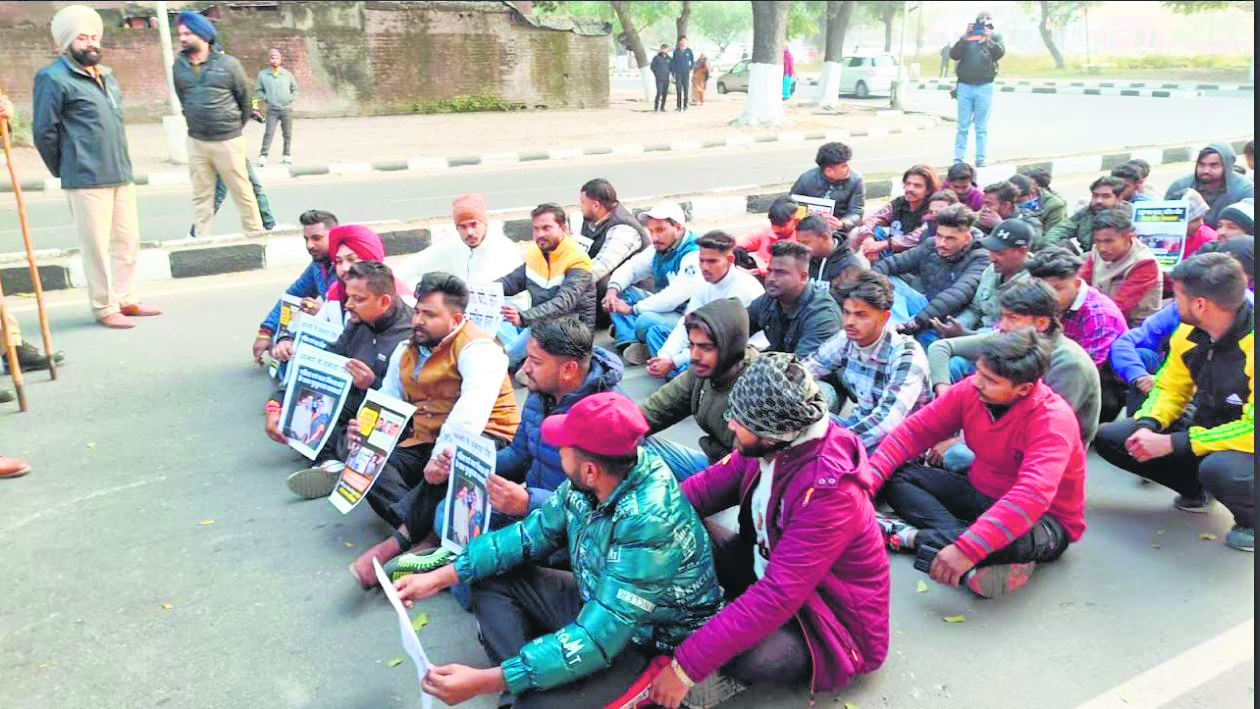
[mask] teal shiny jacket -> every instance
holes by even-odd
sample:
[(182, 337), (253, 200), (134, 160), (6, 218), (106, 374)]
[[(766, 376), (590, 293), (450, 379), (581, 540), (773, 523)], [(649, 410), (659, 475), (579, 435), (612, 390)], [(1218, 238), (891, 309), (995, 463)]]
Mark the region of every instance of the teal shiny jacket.
[(707, 532), (667, 466), (656, 454), (639, 448), (637, 464), (602, 505), (593, 495), (572, 489), (569, 480), (561, 484), (545, 505), (517, 523), (474, 539), (454, 563), (459, 578), (464, 584), (498, 575), (524, 563), (541, 563), (567, 544), (573, 570), (584, 604), (576, 620), (554, 633), (537, 638), (501, 665), (508, 688), (513, 694), (562, 685), (609, 666), (629, 641), (667, 654), (716, 613), (722, 605), (722, 592), (717, 580)]

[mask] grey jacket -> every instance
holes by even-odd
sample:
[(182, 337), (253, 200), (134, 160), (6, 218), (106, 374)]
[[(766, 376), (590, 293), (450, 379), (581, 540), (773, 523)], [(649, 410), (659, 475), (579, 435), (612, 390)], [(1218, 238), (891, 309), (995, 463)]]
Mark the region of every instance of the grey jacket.
[(841, 327), (841, 315), (839, 307), (831, 296), (828, 285), (809, 283), (801, 296), (786, 313), (776, 299), (765, 293), (748, 305), (749, 331), (752, 335), (763, 330), (769, 342), (769, 351), (791, 353), (803, 358), (810, 356), (825, 342), (838, 333)]
[(269, 65), (258, 73), (255, 86), (255, 95), (266, 103), (269, 109), (284, 110), (291, 108), (298, 94), (298, 87), (295, 77), (288, 69), (281, 67), (279, 71), (279, 76), (274, 75)]
[(198, 71), (182, 52), (176, 59), (173, 66), (175, 90), (182, 106), (190, 137), (197, 140), (219, 142), (239, 137), (250, 113), (250, 94), (244, 69), (237, 59), (217, 50), (212, 46), (210, 54)]
[(1248, 177), (1236, 173), (1233, 168), (1236, 161), (1236, 155), (1230, 145), (1224, 142), (1211, 144), (1200, 151), (1199, 158), (1205, 153), (1215, 152), (1219, 155), (1224, 166), (1224, 190), (1210, 191), (1197, 184), (1195, 173), (1179, 179), (1169, 186), (1164, 199), (1180, 199), (1187, 188), (1194, 187), (1203, 196), (1209, 205), (1209, 209), (1203, 220), (1210, 227), (1215, 228), (1221, 211), (1230, 206), (1246, 198), (1254, 198), (1254, 185)]
[(59, 178), (63, 189), (112, 187), (131, 183), (133, 178), (121, 105), (122, 98), (118, 84), (108, 67), (98, 66), (101, 82), (97, 82), (81, 67), (63, 56), (37, 73), (34, 82), (33, 142), (50, 173)]

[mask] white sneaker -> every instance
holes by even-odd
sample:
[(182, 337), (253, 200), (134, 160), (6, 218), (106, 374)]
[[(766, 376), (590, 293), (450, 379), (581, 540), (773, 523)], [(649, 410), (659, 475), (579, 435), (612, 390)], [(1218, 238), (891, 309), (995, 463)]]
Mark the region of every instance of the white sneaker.
[(267, 156), (259, 156), (257, 163), (257, 167), (265, 167), (267, 163)]
[(282, 164), (286, 166), (290, 166), (294, 163), (292, 163), (292, 159), (288, 156), (284, 156), (282, 159)]

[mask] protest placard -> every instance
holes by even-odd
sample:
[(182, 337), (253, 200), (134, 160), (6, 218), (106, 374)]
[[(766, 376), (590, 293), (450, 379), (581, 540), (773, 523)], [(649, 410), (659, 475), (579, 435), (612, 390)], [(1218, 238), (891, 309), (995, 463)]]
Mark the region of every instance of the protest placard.
[(1185, 257), (1184, 251), (1187, 239), (1189, 204), (1188, 200), (1152, 200), (1134, 202), (1132, 219), (1138, 238), (1150, 248), (1161, 267), (1166, 270), (1172, 268)]
[(502, 284), (496, 281), (487, 283), (471, 283), (467, 284), (469, 292), (469, 302), (465, 312), (465, 317), (484, 332), (492, 336), (496, 334), (503, 321), (502, 308), (504, 304), (504, 296)]
[[(321, 350), (327, 350), (329, 346), (339, 338), (344, 329), (339, 324), (313, 317), (302, 318), (294, 333), (293, 340), (295, 353), (298, 346), (304, 343), (309, 343)], [(284, 377), (284, 385), (286, 389), (291, 385), (294, 368), (286, 367), (282, 373)]]
[(791, 194), (790, 199), (799, 205), (805, 208), (809, 216), (813, 216), (826, 217), (832, 215), (835, 207), (835, 200), (831, 199), (811, 197), (805, 195), (795, 194)]
[[(417, 686), (421, 686), (429, 667), (429, 662), (415, 630), (397, 592), (385, 573), (378, 560), (373, 559), (374, 570), (378, 581), (398, 617), (402, 644), (404, 649), (412, 660), (417, 672)], [(432, 708), (432, 698), (421, 689), (421, 709), (428, 709)]]
[(357, 414), (359, 436), (348, 452), (340, 477), (328, 499), (343, 514), (348, 513), (363, 500), (374, 483), (396, 445), (407, 422), (415, 412), (414, 406), (375, 390), (368, 390)]
[(279, 304), (280, 308), (277, 328), (273, 339), (277, 341), (284, 338), (292, 337), (302, 319), (301, 298), (285, 294), (280, 297)]
[(323, 351), (309, 343), (304, 343), (296, 349), (288, 366), (293, 370), (291, 384), (285, 394), (281, 412), (281, 433), (287, 437), (289, 445), (309, 459), (314, 459), (331, 434), (352, 385), (352, 376), (346, 368), (347, 358)]
[(489, 477), (495, 470), (496, 455), (494, 446), (485, 438), (451, 424), (442, 426), (442, 431), (434, 446), (434, 454), (452, 448), (452, 462), (441, 528), (442, 547), (458, 555), (470, 541), (488, 529), (491, 511), (487, 487)]

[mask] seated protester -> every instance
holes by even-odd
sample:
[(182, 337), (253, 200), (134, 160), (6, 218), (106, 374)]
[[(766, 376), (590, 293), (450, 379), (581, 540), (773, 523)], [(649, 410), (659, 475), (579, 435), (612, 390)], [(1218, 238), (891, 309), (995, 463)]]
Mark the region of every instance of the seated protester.
[[(531, 331), (527, 358), (521, 368), (529, 392), (508, 445), (501, 445), (496, 455), (495, 480), (489, 491), (493, 513), (488, 527), (496, 528), (540, 508), (564, 479), (557, 450), (542, 443), (539, 432), (545, 416), (564, 412), (588, 395), (615, 390), (622, 377), (621, 363), (607, 350), (593, 346), (593, 335), (584, 323), (571, 316), (540, 321)], [(393, 536), (372, 548), (357, 559), (352, 570), (366, 589), (373, 583), (372, 557), (381, 560), (392, 574), (431, 569), (452, 559), (441, 547), (428, 553), (398, 554), (423, 544), (434, 530), (438, 512), (444, 500), (451, 458), (447, 450), (432, 456), (423, 470), (425, 481), (393, 508), (404, 523)]]
[(1133, 158), (1124, 163), (1135, 167), (1142, 179), (1142, 183), (1138, 193), (1138, 200), (1146, 199), (1153, 200), (1161, 199), (1161, 194), (1145, 181), (1150, 177), (1151, 166), (1147, 161), (1140, 158)]
[[(473, 539), (450, 566), (396, 580), (395, 586), (407, 606), (459, 583), (470, 585), (481, 644), (495, 668), (479, 669), (456, 664), (429, 667), (421, 690), (451, 705), (482, 694), (511, 694), (514, 708), (601, 707), (621, 696), (661, 653), (669, 653), (717, 612), (723, 600), (702, 522), (658, 457), (637, 444), (648, 427), (632, 401), (616, 393), (601, 393), (583, 399), (566, 415), (550, 416), (542, 425), (543, 442), (558, 451), (565, 478), (547, 504), (521, 521)], [(573, 572), (540, 567), (550, 555), (567, 549)]]
[(497, 280), (519, 268), (523, 262), (521, 249), (499, 229), (491, 230), (487, 205), (483, 194), (467, 193), (456, 196), (452, 204), (452, 217), (458, 238), (437, 241), (422, 251), (410, 257), (399, 273), (412, 288), (426, 273), (439, 272), (454, 275), (466, 284), (486, 284)]
[[(592, 262), (592, 271), (596, 287), (596, 303), (602, 303), (612, 273), (632, 256), (647, 249), (650, 243), (647, 230), (636, 216), (620, 203), (615, 187), (606, 179), (596, 178), (584, 183), (579, 194), (579, 203), (583, 218), (578, 240), (585, 248)], [(612, 323), (608, 313), (602, 309), (597, 309), (597, 330)]]
[(1160, 198), (1148, 191), (1144, 183), (1146, 173), (1142, 171), (1138, 165), (1132, 162), (1126, 162), (1115, 166), (1111, 169), (1110, 176), (1122, 179), (1125, 184), (1120, 196), (1120, 200), (1131, 203), (1142, 201), (1152, 201)]
[(938, 335), (944, 338), (957, 337), (990, 330), (996, 325), (1001, 315), (998, 301), (1002, 292), (1015, 283), (1028, 278), (1025, 268), (1030, 245), (1035, 237), (1034, 227), (1028, 222), (1017, 218), (1002, 221), (980, 244), (989, 252), (989, 264), (981, 274), (975, 293), (971, 301), (958, 316), (934, 319), (931, 323)]
[(940, 190), (939, 180), (931, 167), (921, 164), (912, 166), (903, 175), (903, 193), (872, 214), (865, 217), (860, 226), (850, 232), (848, 238), (849, 248), (856, 253), (859, 249), (869, 261), (873, 261), (882, 254), (902, 252), (917, 245), (922, 240), (929, 196)]
[(775, 244), (771, 250), (771, 259), (765, 282), (765, 293), (748, 305), (749, 329), (751, 334), (763, 333), (768, 342), (767, 351), (793, 353), (803, 358), (814, 353), (822, 343), (834, 336), (840, 330), (840, 312), (827, 287), (810, 283), (808, 276), (809, 251), (799, 243), (787, 242)]
[(798, 240), (796, 234), (798, 222), (798, 205), (787, 196), (783, 196), (776, 199), (771, 205), (768, 212), (769, 225), (737, 239), (735, 243), (737, 247), (746, 251), (755, 263), (757, 276), (764, 278), (770, 255), (770, 247), (775, 243)]
[[(1205, 244), (1213, 242), (1219, 238), (1219, 234), (1216, 230), (1205, 223), (1205, 216), (1208, 211), (1208, 204), (1196, 190), (1188, 189), (1177, 198), (1189, 201), (1188, 220), (1186, 235), (1187, 239), (1183, 252), (1188, 257), (1199, 252)], [(1166, 288), (1167, 295), (1171, 298), (1171, 285)]]
[[(962, 584), (981, 597), (994, 598), (1019, 589), (1028, 581), (1036, 564), (1055, 560), (1084, 533), (1086, 453), (1073, 411), (1042, 379), (1051, 362), (1050, 342), (1028, 329), (999, 334), (984, 344), (976, 362), (977, 372), (947, 390), (889, 434), (870, 459), (871, 491), (886, 487), (887, 499), (897, 517), (880, 519), (889, 549), (910, 551), (916, 555), (915, 568), (928, 573), (934, 581), (951, 586)], [(964, 476), (910, 461), (961, 428), (965, 440), (985, 442), (974, 449), (975, 460)]]
[[(344, 282), (345, 275), (353, 264), (362, 261), (384, 262), (385, 254), (384, 245), (378, 234), (368, 227), (360, 225), (339, 225), (328, 232), (329, 253), (332, 263), (333, 278), (324, 296), (324, 301), (314, 316), (320, 320), (343, 326), (349, 322), (349, 314), (344, 302), (346, 297)], [(395, 275), (395, 294), (406, 303), (413, 295), (403, 281)], [(291, 354), (291, 349), (286, 355), (280, 346), (286, 342), (285, 338), (279, 338), (271, 350), (273, 358), (285, 362)]]
[[(711, 231), (698, 240), (699, 267), (703, 281), (695, 289), (684, 310), (684, 316), (716, 300), (735, 299), (746, 307), (763, 294), (764, 289), (760, 282), (751, 274), (735, 267), (735, 240), (723, 231)], [(677, 368), (686, 366), (690, 358), (686, 330), (683, 320), (679, 320), (657, 352), (656, 356), (647, 362), (647, 370), (651, 375), (664, 378), (669, 377)]]
[(1029, 174), (1017, 174), (1008, 179), (1020, 192), (1018, 207), (1037, 216), (1042, 225), (1043, 229), (1051, 228), (1066, 218), (1066, 204), (1057, 194), (1047, 189), (1043, 191), (1038, 182)]
[(824, 220), (816, 215), (807, 217), (798, 224), (796, 230), (797, 241), (806, 247), (810, 253), (809, 274), (810, 282), (827, 286), (847, 267), (859, 265), (857, 259), (848, 248), (846, 239), (837, 232), (833, 233)]
[(1216, 230), (1219, 236), (1226, 239), (1239, 236), (1249, 236), (1254, 237), (1254, 205), (1247, 202), (1240, 202), (1223, 209), (1218, 218)]
[(858, 675), (873, 672), (883, 664), (888, 652), (889, 565), (875, 521), (875, 514), (861, 476), (866, 467), (865, 452), (854, 435), (830, 420), (816, 383), (792, 356), (778, 353), (760, 356), (737, 381), (731, 395), (729, 416), (738, 449), (727, 458), (683, 483), (683, 491), (702, 519), (737, 504), (740, 510), (737, 534), (710, 524), (718, 578), (730, 603), (676, 648), (673, 671), (662, 671), (653, 683), (650, 700), (665, 706), (677, 706), (689, 686), (718, 671), (748, 686), (808, 684), (812, 693), (837, 693)]
[(954, 192), (960, 203), (964, 204), (974, 211), (979, 211), (983, 206), (983, 192), (976, 186), (977, 180), (975, 168), (964, 162), (955, 162), (947, 171), (944, 186)]
[[(916, 238), (916, 245), (926, 239), (934, 238), (936, 233), (935, 222), (936, 216), (947, 207), (959, 203), (956, 195), (949, 188), (933, 192), (927, 199), (927, 210), (924, 216), (924, 220), (919, 229), (919, 234)], [(873, 254), (862, 268), (879, 258), (879, 254)], [(889, 255), (888, 251), (879, 252), (885, 256)], [(872, 242), (868, 240), (863, 246), (869, 246)], [(864, 252), (863, 258), (867, 258)]]
[(946, 208), (934, 220), (935, 235), (912, 249), (874, 263), (873, 270), (888, 276), (908, 276), (916, 282), (910, 287), (902, 278), (900, 284), (894, 279), (894, 287), (907, 297), (907, 321), (897, 323), (899, 332), (911, 335), (931, 332), (931, 321), (960, 314), (974, 297), (980, 278), (988, 263), (988, 252), (981, 244), (982, 233), (974, 226), (977, 215), (964, 205), (956, 204)]
[[(1102, 394), (1098, 369), (1081, 346), (1063, 335), (1058, 318), (1057, 296), (1045, 283), (1037, 279), (1025, 278), (1016, 282), (1000, 294), (1001, 317), (997, 324), (997, 333), (984, 333), (972, 336), (938, 340), (928, 348), (928, 360), (933, 391), (941, 397), (949, 387), (975, 371), (975, 362), (986, 343), (1002, 333), (1030, 327), (1049, 340), (1051, 350), (1049, 367), (1043, 376), (1045, 384), (1063, 399), (1075, 413), (1084, 446), (1088, 448), (1098, 428)], [(928, 453), (929, 461), (955, 472), (964, 472), (974, 461), (975, 455), (961, 439), (950, 439), (934, 446)]]
[(842, 307), (844, 330), (826, 342), (801, 364), (819, 382), (832, 413), (840, 413), (841, 404), (835, 390), (821, 379), (834, 372), (856, 403), (848, 416), (836, 419), (842, 426), (856, 435), (866, 449), (871, 450), (910, 413), (931, 399), (927, 375), (927, 361), (922, 348), (914, 338), (897, 332), (890, 318), (894, 295), (892, 286), (887, 277), (872, 271), (861, 271), (847, 282), (842, 278), (834, 287), (834, 298)]
[[(613, 272), (601, 306), (612, 316), (616, 349), (628, 365), (640, 365), (653, 357), (666, 340), (700, 281), (698, 244), (694, 233), (687, 228), (683, 211), (679, 204), (666, 202), (657, 205), (641, 215), (647, 222), (652, 248), (638, 253)], [(651, 276), (655, 293), (634, 285)]]
[(852, 157), (852, 148), (838, 142), (829, 142), (819, 147), (816, 156), (817, 167), (802, 173), (795, 182), (790, 193), (819, 198), (834, 200), (835, 204), (832, 215), (824, 220), (832, 231), (846, 234), (860, 223), (864, 212), (865, 188), (861, 175), (852, 169), (849, 163)]
[[(328, 239), (329, 230), (338, 226), (337, 218), (331, 213), (318, 210), (309, 210), (299, 215), (305, 247), (312, 261), (286, 290), (285, 294), (303, 299), (304, 311), (313, 314), (319, 310), (319, 301), (331, 285), (330, 261)], [(274, 335), (279, 328), (280, 304), (278, 300), (260, 326), (252, 348), (252, 352), (255, 363), (261, 366), (263, 362), (263, 355), (272, 348)]]
[(1254, 332), (1253, 307), (1245, 298), (1246, 278), (1240, 263), (1225, 254), (1209, 253), (1195, 256), (1172, 269), (1177, 309), (1183, 321), (1170, 339), (1168, 359), (1158, 372), (1147, 398), (1133, 417), (1103, 426), (1096, 441), (1099, 454), (1113, 465), (1177, 491), (1174, 505), (1185, 512), (1205, 512), (1214, 496), (1234, 515), (1234, 524), (1224, 544), (1243, 551), (1254, 551)]
[(1129, 326), (1133, 328), (1160, 308), (1163, 277), (1160, 265), (1149, 247), (1137, 237), (1129, 209), (1113, 208), (1098, 213), (1092, 220), (1094, 246), (1087, 255), (1079, 275), (1085, 282), (1113, 300), (1124, 316)]
[(503, 342), (511, 371), (515, 372), (525, 358), (530, 328), (536, 323), (567, 315), (575, 315), (590, 328), (595, 328), (597, 308), (591, 262), (579, 243), (569, 235), (566, 214), (562, 207), (553, 203), (543, 203), (531, 212), (533, 241), (526, 245), (524, 263), (512, 272), (498, 279), (503, 285), (505, 297), (528, 291), (532, 307), (524, 311), (509, 303), (503, 306), (504, 320), (518, 329), (515, 337)]
[(1120, 178), (1105, 176), (1097, 179), (1090, 185), (1091, 197), (1089, 205), (1079, 210), (1070, 217), (1044, 232), (1041, 239), (1034, 242), (1034, 251), (1038, 251), (1048, 246), (1063, 246), (1077, 253), (1087, 253), (1093, 246), (1093, 221), (1098, 214), (1104, 210), (1118, 208), (1131, 211), (1131, 205), (1119, 198), (1126, 184)]
[(1018, 189), (1007, 180), (984, 187), (983, 206), (977, 214), (976, 225), (983, 233), (988, 234), (1004, 219), (1019, 218), (1031, 223), (1040, 240), (1043, 229), (1040, 218), (1032, 212), (1018, 206), (1020, 194)]
[[(659, 454), (678, 478), (683, 480), (729, 454), (734, 448), (734, 437), (724, 416), (728, 406), (728, 397), (735, 380), (759, 354), (755, 348), (748, 345), (749, 327), (747, 311), (735, 298), (715, 300), (691, 312), (682, 321), (689, 343), (690, 367), (656, 390), (639, 406), (648, 424), (648, 437), (643, 445)], [(703, 433), (698, 442), (700, 451), (653, 436), (691, 416)]]
[[(340, 337), (327, 348), (330, 353), (349, 358), (346, 367), (353, 377), (353, 382), (332, 434), (314, 459), (315, 465), (289, 475), (287, 485), (292, 492), (306, 499), (326, 497), (332, 492), (347, 457), (346, 435), (348, 423), (355, 418), (368, 389), (380, 389), (387, 376), (392, 353), (413, 333), (413, 310), (395, 294), (395, 277), (388, 266), (374, 261), (361, 261), (351, 265), (344, 277), (345, 305), (349, 320)], [(368, 500), (378, 512), (401, 497), (406, 488), (397, 475), (383, 475), (369, 493)], [(280, 407), (285, 392), (281, 389), (275, 393), (267, 404), (266, 433), (273, 440), (284, 445), (286, 439), (280, 432)], [(284, 340), (276, 348), (292, 348), (292, 340)]]
[(1222, 142), (1209, 144), (1199, 152), (1193, 174), (1174, 181), (1167, 190), (1165, 199), (1178, 199), (1188, 189), (1193, 188), (1203, 197), (1209, 207), (1205, 217), (1205, 224), (1215, 229), (1220, 213), (1226, 208), (1246, 198), (1254, 198), (1254, 185), (1250, 179), (1233, 171), (1236, 157), (1231, 145)]

